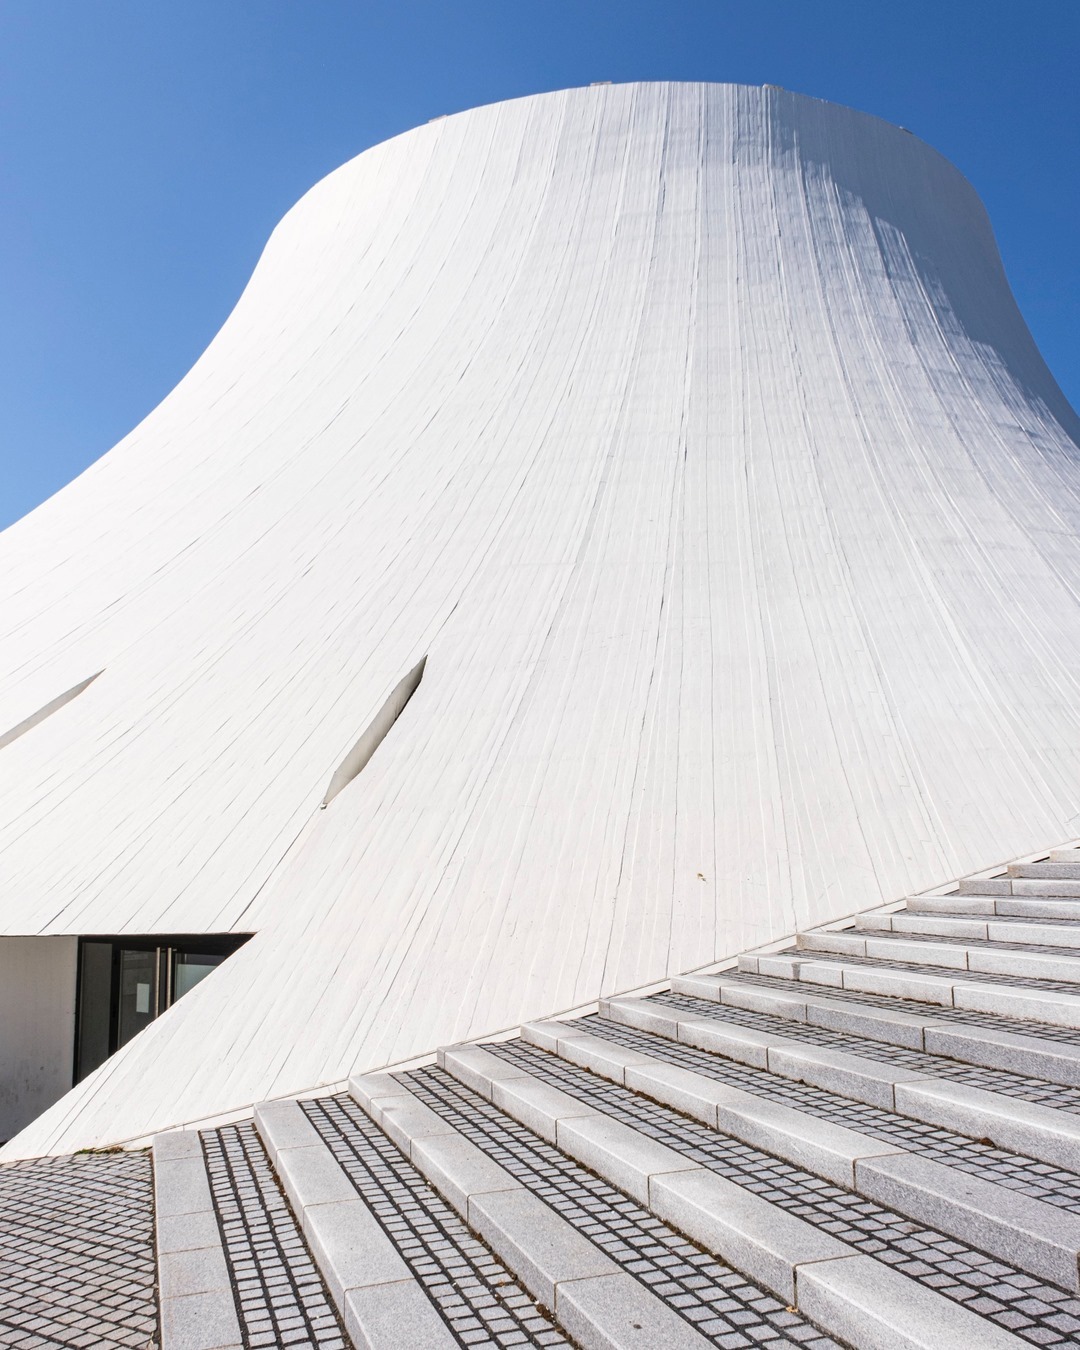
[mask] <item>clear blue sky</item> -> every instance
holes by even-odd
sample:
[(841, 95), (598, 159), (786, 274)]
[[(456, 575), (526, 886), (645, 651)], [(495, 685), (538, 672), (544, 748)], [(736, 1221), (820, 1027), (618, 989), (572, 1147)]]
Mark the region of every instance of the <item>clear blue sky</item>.
[(1074, 406), (1080, 405), (1080, 253), (1077, 246), (1080, 197), (1080, 0), (512, 0), (0, 0), (0, 527), (21, 515), (96, 459), (164, 397), (203, 349), (235, 303), (276, 220), (317, 179), (362, 149), (434, 116), (517, 95), (604, 80), (673, 79), (773, 83), (862, 109), (908, 127), (944, 153), (972, 180), (990, 211), (1014, 291), (1045, 357)]

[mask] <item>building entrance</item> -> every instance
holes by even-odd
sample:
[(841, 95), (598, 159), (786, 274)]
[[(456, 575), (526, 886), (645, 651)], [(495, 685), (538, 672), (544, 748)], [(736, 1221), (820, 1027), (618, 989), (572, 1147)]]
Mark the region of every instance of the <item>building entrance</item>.
[(215, 934), (138, 937), (89, 937), (80, 939), (73, 1081), (78, 1083), (193, 987), (249, 939), (250, 934)]

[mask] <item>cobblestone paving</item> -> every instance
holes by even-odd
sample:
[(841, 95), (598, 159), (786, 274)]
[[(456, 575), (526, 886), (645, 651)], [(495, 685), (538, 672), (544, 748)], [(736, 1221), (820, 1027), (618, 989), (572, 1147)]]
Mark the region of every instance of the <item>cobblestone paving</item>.
[(742, 985), (857, 1005), (861, 1004), (909, 1013), (918, 1017), (1011, 1032), (1080, 1047), (1080, 1033), (1073, 1029), (969, 1010), (942, 1006), (896, 997), (816, 985), (804, 982), (731, 970), (722, 972), (722, 978)]
[(156, 1344), (157, 1327), (151, 1162), (147, 1151), (110, 1154), (87, 1154), (15, 1164), (0, 1169), (0, 1345), (6, 1350), (51, 1350), (56, 1347), (103, 1350), (126, 1346), (141, 1350)]
[(838, 1350), (837, 1344), (776, 1299), (679, 1235), (632, 1200), (581, 1167), (439, 1069), (429, 1068), (402, 1075), (410, 1090), (597, 1245), (613, 1260), (641, 1281), (723, 1350), (800, 1347), (804, 1350)]
[(462, 1346), (483, 1350), (509, 1350), (516, 1346), (565, 1347), (571, 1345), (498, 1259), (485, 1247), (348, 1095), (302, 1102), (304, 1110)]
[(349, 1350), (350, 1343), (341, 1328), (332, 1303), (252, 1123), (203, 1132), (202, 1139), (207, 1168), (235, 1294), (245, 1346), (257, 1350), (287, 1347), (291, 1350)]
[(656, 996), (656, 1001), (694, 1015), (751, 1027), (803, 1042), (826, 1046), (878, 1062), (923, 1072), (930, 1076), (964, 1083), (980, 1089), (1074, 1113), (1080, 1113), (1080, 1091), (1008, 1071), (968, 1065), (928, 1053), (801, 1023), (797, 1024), (765, 1014), (718, 1006), (707, 1001), (676, 994)]
[(935, 1290), (1039, 1346), (1074, 1347), (1080, 1342), (1080, 1298), (784, 1162), (696, 1122), (517, 1040), (485, 1046), (489, 1051), (738, 1184)]
[(824, 1089), (790, 1080), (640, 1031), (590, 1017), (573, 1024), (594, 1035), (642, 1050), (660, 1059), (749, 1092), (765, 1100), (776, 1101), (812, 1115), (900, 1145), (915, 1152), (1063, 1208), (1080, 1213), (1080, 1178), (1075, 1173), (1019, 1155), (872, 1105), (863, 1104)]

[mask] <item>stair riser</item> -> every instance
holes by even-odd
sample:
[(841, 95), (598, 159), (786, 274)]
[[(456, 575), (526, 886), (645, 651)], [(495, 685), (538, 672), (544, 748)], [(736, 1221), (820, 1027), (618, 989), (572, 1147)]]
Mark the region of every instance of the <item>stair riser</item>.
[(912, 897), (907, 900), (905, 913), (913, 915), (955, 915), (959, 917), (1009, 917), (1065, 919), (1080, 922), (1080, 902), (1066, 898), (1026, 898), (1021, 896), (979, 897), (958, 895), (946, 897)]
[(1080, 1222), (1075, 1215), (1042, 1205), (1033, 1223), (1031, 1208), (1012, 1192), (990, 1196), (991, 1189), (939, 1165), (928, 1169), (920, 1158), (910, 1155), (856, 1163), (857, 1191), (861, 1195), (982, 1250), (1024, 1270), (1074, 1292), (1080, 1290), (1077, 1253), (1080, 1248)]
[(397, 1250), (296, 1101), (276, 1101), (255, 1107), (255, 1124), (341, 1318), (354, 1344), (376, 1350), (392, 1350), (404, 1340), (431, 1346), (433, 1350), (453, 1350), (456, 1341)]
[(953, 914), (967, 916), (993, 915), (996, 911), (995, 904), (995, 897), (984, 896), (969, 896), (959, 893), (946, 896), (916, 896), (908, 897), (905, 902), (905, 912), (913, 914)]
[(1004, 897), (1011, 896), (1054, 897), (1063, 899), (1080, 897), (1080, 881), (1027, 878), (996, 878), (972, 879), (959, 882), (959, 895)]
[(1024, 943), (1070, 949), (1080, 956), (1080, 926), (1040, 925), (1036, 923), (1003, 923), (988, 919), (942, 916), (933, 917), (904, 914), (863, 916), (855, 921), (856, 932), (872, 934), (883, 932), (902, 934), (909, 933), (959, 940), (971, 939), (984, 941)]
[(1072, 862), (1046, 862), (1009, 865), (1007, 872), (1011, 879), (1046, 879), (1058, 881), (1069, 880), (1080, 882), (1080, 863)]
[(1080, 1030), (1080, 996), (1047, 991), (1018, 989), (990, 982), (966, 983), (959, 979), (845, 965), (841, 962), (814, 961), (784, 956), (767, 957), (739, 956), (739, 969), (744, 972), (794, 980), (825, 989), (842, 988), (849, 992), (874, 994), (938, 1006), (951, 1007), (1023, 1021)]
[(914, 1084), (896, 1084), (894, 1109), (900, 1114), (974, 1139), (989, 1138), (997, 1147), (1075, 1172), (1080, 1172), (1080, 1116), (973, 1089), (951, 1082), (924, 1082)]
[[(1034, 1231), (1018, 1233), (1013, 1195), (998, 1188), (982, 1187), (979, 1205), (947, 1199), (942, 1192), (955, 1174), (939, 1163), (929, 1172), (938, 1192), (905, 1176), (895, 1163), (883, 1177), (880, 1158), (909, 1158), (910, 1152), (876, 1138), (816, 1120), (797, 1111), (755, 1098), (751, 1093), (702, 1080), (695, 1090), (691, 1080), (699, 1077), (686, 1070), (674, 1071), (658, 1059), (621, 1070), (612, 1063), (609, 1046), (595, 1037), (559, 1040), (558, 1055), (660, 1103), (680, 1111), (725, 1134), (870, 1199), (884, 1203), (916, 1221), (924, 1222), (1043, 1278), (1077, 1289), (1077, 1251), (1080, 1247), (1080, 1219), (1037, 1204), (1021, 1206), (1035, 1220)], [(888, 1200), (884, 1200), (883, 1187), (887, 1182)]]
[[(768, 990), (728, 982), (722, 990), (714, 985), (710, 992), (706, 976), (673, 980), (673, 991), (728, 1006), (775, 1016), (797, 1024), (809, 1024), (879, 1042), (923, 1051), (966, 1064), (1024, 1074), (1063, 1086), (1080, 1087), (1080, 1047), (1037, 1039), (1035, 1035), (934, 1022), (930, 1014), (925, 1018), (877, 1007), (860, 1009), (858, 1004), (815, 1002), (809, 993), (802, 1001), (787, 993), (770, 997)], [(601, 1001), (602, 1015), (610, 1005), (610, 1000)]]
[(838, 955), (856, 955), (875, 959), (1022, 978), (1049, 980), (1080, 985), (1080, 957), (1062, 956), (959, 945), (961, 943), (905, 943), (902, 938), (876, 938), (843, 933), (812, 933), (798, 934), (797, 945), (800, 951), (820, 952)]
[(1057, 1047), (1052, 1041), (1041, 1046), (1018, 1045), (1005, 1040), (994, 1040), (991, 1035), (981, 1039), (975, 1032), (944, 1027), (926, 1029), (924, 1043), (926, 1052), (974, 1066), (1022, 1074), (1061, 1086), (1080, 1088), (1080, 1055), (1069, 1055), (1070, 1046)]
[[(350, 1093), (377, 1125), (393, 1114), (399, 1122), (400, 1146), (412, 1163), (576, 1342), (587, 1350), (630, 1350), (643, 1342), (634, 1332), (644, 1331), (649, 1344), (672, 1345), (673, 1350), (708, 1350), (709, 1343), (665, 1303), (608, 1257), (593, 1243), (466, 1138), (444, 1124), (443, 1133), (430, 1133), (429, 1126), (437, 1117), (387, 1074), (375, 1074), (350, 1081)], [(455, 1064), (464, 1071), (462, 1080), (488, 1100), (527, 1078), (477, 1046), (439, 1052), (440, 1063), (452, 1072)], [(427, 1344), (403, 1339), (396, 1344)]]
[(987, 921), (975, 917), (969, 918), (959, 916), (943, 917), (926, 917), (898, 914), (894, 915), (867, 915), (858, 917), (854, 924), (854, 931), (859, 934), (896, 933), (913, 933), (950, 938), (985, 940), (987, 935)]
[[(802, 1298), (817, 1325), (840, 1340), (906, 1350), (930, 1345), (929, 1330), (936, 1327), (935, 1343), (955, 1346), (980, 1344), (990, 1350), (1020, 1350), (1019, 1344), (1008, 1332), (972, 1319), (972, 1314), (874, 1261), (707, 1169), (672, 1170), (671, 1150), (650, 1147), (653, 1141), (629, 1142), (624, 1127), (606, 1131), (602, 1116), (591, 1129), (587, 1121), (550, 1119), (547, 1127), (556, 1131), (561, 1149), (615, 1186), (648, 1196), (647, 1207), (660, 1218), (739, 1271), (796, 1307)], [(818, 1286), (826, 1267), (831, 1284), (826, 1293)], [(924, 1327), (928, 1336), (913, 1337), (912, 1327)], [(444, 1066), (453, 1074), (453, 1061), (448, 1053)]]
[(1055, 900), (1051, 898), (1028, 898), (1018, 896), (1010, 898), (998, 898), (995, 903), (995, 913), (1002, 917), (1047, 918), (1064, 919), (1080, 922), (1080, 902), (1063, 899)]
[[(976, 1139), (990, 1137), (998, 1145), (1043, 1162), (1080, 1172), (1080, 1117), (1005, 1097), (836, 1051), (826, 1050), (740, 1027), (709, 1026), (705, 1018), (686, 1022), (668, 1009), (666, 1016), (644, 1012), (637, 1001), (611, 1000), (606, 1006), (608, 1018), (616, 1023), (651, 1032), (664, 1038), (760, 1068), (772, 1074)], [(738, 1043), (744, 1032), (748, 1038), (745, 1045)]]
[(155, 1244), (157, 1263), (161, 1350), (187, 1350), (196, 1344), (204, 1350), (239, 1350), (243, 1343), (231, 1281), (198, 1132), (185, 1130), (157, 1136), (154, 1142)]
[(1011, 882), (1007, 877), (995, 877), (993, 878), (970, 878), (961, 880), (958, 884), (958, 893), (962, 895), (989, 896), (1012, 895)]

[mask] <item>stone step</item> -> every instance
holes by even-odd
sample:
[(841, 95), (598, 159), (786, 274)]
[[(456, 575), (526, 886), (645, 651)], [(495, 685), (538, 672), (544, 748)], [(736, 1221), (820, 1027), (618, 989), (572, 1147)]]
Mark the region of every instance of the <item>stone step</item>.
[(674, 1149), (478, 1046), (441, 1051), (440, 1059), (446, 1070), (482, 1095), (486, 1091), (499, 1108), (638, 1201), (649, 1210), (794, 1307), (833, 1336), (851, 1345), (905, 1348), (1021, 1346), (1019, 1338), (924, 1284), (903, 1274)]
[(985, 895), (967, 895), (958, 891), (947, 895), (919, 896), (907, 896), (904, 903), (906, 913), (977, 915), (986, 914), (994, 914), (997, 897)]
[(1059, 881), (1070, 880), (1080, 882), (1080, 861), (1070, 860), (1069, 861), (1051, 862), (1016, 863), (1008, 865), (1007, 874), (1011, 879), (1045, 879)]
[[(769, 1293), (676, 1232), (638, 1203), (558, 1150), (553, 1142), (514, 1120), (473, 1089), (434, 1065), (397, 1076), (429, 1107), (468, 1138), (610, 1256), (616, 1264), (652, 1289), (718, 1346), (767, 1343), (820, 1346), (821, 1350), (834, 1350), (834, 1343), (824, 1338), (784, 1301)], [(973, 1266), (966, 1275), (968, 1286), (978, 1276)], [(1055, 1292), (1049, 1296), (1052, 1304), (1066, 1296)], [(674, 1115), (673, 1120), (707, 1131)], [(517, 1040), (512, 1044), (532, 1054)], [(542, 1131), (544, 1120), (533, 1122)]]
[(826, 953), (818, 958), (779, 953), (772, 955), (740, 954), (737, 969), (746, 973), (902, 999), (1072, 1029), (1080, 1029), (1080, 994), (1027, 984), (1000, 983), (992, 979), (980, 980), (965, 979), (958, 971), (950, 975), (923, 970), (906, 970), (830, 959)]
[(1080, 864), (1080, 849), (1073, 847), (1054, 849), (1050, 851), (1048, 860), (1052, 863), (1069, 863)]
[(1080, 1045), (1041, 1039), (1018, 1028), (977, 1026), (880, 1006), (833, 999), (813, 993), (776, 992), (721, 976), (678, 977), (671, 982), (674, 993), (861, 1037), (868, 1040), (910, 1048), (971, 1065), (1026, 1074), (1063, 1086), (1080, 1087)]
[(230, 1276), (198, 1131), (185, 1130), (158, 1135), (153, 1143), (155, 1245), (158, 1267), (159, 1324), (161, 1350), (188, 1350), (197, 1344), (201, 1350), (239, 1350), (244, 1344)]
[(312, 1255), (252, 1118), (201, 1131), (202, 1146), (219, 1229), (236, 1301), (244, 1346), (259, 1347), (292, 1341), (297, 1326), (306, 1327), (308, 1336), (326, 1350), (345, 1350), (350, 1343), (330, 1291)]
[[(971, 1244), (1066, 1288), (1079, 1290), (1080, 1216), (920, 1155), (919, 1151), (820, 1118), (664, 1060), (660, 1044), (655, 1055), (609, 1042), (575, 1025), (549, 1021), (521, 1027), (523, 1040), (688, 1115), (728, 1135)], [(469, 1073), (474, 1047), (446, 1052), (448, 1064)]]
[(353, 1344), (376, 1350), (395, 1350), (403, 1344), (431, 1346), (433, 1350), (456, 1350), (460, 1343), (427, 1296), (396, 1247), (296, 1101), (274, 1101), (255, 1107), (255, 1124), (288, 1197), (307, 1244), (325, 1280)]
[(1012, 878), (1008, 876), (986, 878), (967, 878), (958, 883), (959, 893), (966, 895), (993, 895), (997, 896), (1026, 895), (1037, 897), (1080, 898), (1080, 880), (1057, 880), (1046, 878)]
[(873, 960), (904, 962), (926, 966), (1080, 985), (1080, 956), (1060, 955), (1053, 951), (1013, 950), (999, 946), (979, 945), (977, 940), (946, 942), (904, 940), (903, 936), (887, 934), (869, 938), (852, 932), (813, 931), (797, 934), (796, 945), (800, 952), (815, 952), (864, 957)]
[(726, 1020), (723, 1015), (689, 1016), (648, 999), (611, 999), (602, 1004), (602, 1015), (611, 1020), (803, 1083), (975, 1139), (991, 1139), (995, 1146), (1080, 1173), (1080, 1114), (927, 1072), (804, 1040), (793, 1025), (791, 1035), (769, 1031)]
[(1032, 918), (1057, 918), (1080, 921), (1080, 899), (1074, 900), (1064, 897), (1040, 896), (983, 896), (955, 894), (950, 896), (908, 897), (905, 912), (915, 914), (1010, 916)]
[(992, 919), (954, 915), (920, 915), (899, 911), (890, 914), (874, 913), (857, 916), (854, 924), (855, 932), (913, 934), (1010, 943), (1029, 943), (1037, 945), (1076, 949), (1080, 956), (1080, 925), (1065, 918), (1052, 924), (1032, 922), (1013, 916)]
[(968, 937), (985, 939), (987, 934), (987, 920), (976, 916), (944, 915), (914, 915), (901, 910), (890, 913), (872, 912), (855, 916), (851, 931), (857, 933), (915, 933), (942, 936)]
[[(588, 1350), (644, 1350), (653, 1346), (671, 1346), (673, 1350), (705, 1350), (711, 1343), (673, 1309), (478, 1147), (409, 1091), (404, 1078), (380, 1073), (353, 1078), (349, 1090), (360, 1107), (389, 1135), (411, 1162), (578, 1344)], [(507, 1068), (495, 1061), (495, 1080)], [(396, 1344), (426, 1344), (401, 1338)]]

